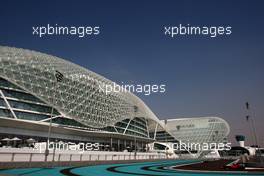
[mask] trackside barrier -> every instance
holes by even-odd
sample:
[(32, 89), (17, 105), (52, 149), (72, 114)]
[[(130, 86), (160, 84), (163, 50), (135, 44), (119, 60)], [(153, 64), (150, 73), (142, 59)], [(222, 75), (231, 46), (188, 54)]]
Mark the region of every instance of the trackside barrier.
[[(118, 154), (80, 154), (78, 153), (74, 154), (60, 153), (56, 153), (54, 157), (53, 154), (54, 153), (50, 153), (47, 158), (47, 161), (93, 161), (122, 160), (149, 160), (162, 159), (166, 159), (166, 155), (158, 154), (136, 154), (132, 152), (131, 153), (125, 154), (122, 153)], [(26, 153), (4, 152), (0, 152), (0, 162), (26, 162), (45, 161), (45, 157), (44, 153)]]

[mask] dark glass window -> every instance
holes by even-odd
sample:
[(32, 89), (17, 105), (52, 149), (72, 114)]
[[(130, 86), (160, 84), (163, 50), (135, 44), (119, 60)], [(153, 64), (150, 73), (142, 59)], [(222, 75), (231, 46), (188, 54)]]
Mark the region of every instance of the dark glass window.
[(51, 107), (44, 106), (28, 103), (15, 101), (9, 100), (9, 103), (11, 107), (19, 109), (34, 111), (39, 112), (47, 113), (51, 113)]
[(0, 100), (0, 106), (2, 106), (6, 107), (6, 105), (3, 99), (1, 97)]
[(13, 117), (10, 111), (6, 109), (0, 109), (0, 117), (5, 117), (12, 118)]
[(17, 118), (21, 119), (30, 120), (37, 121), (42, 120), (48, 118), (50, 118), (50, 116), (46, 115), (36, 114), (24, 112), (21, 112), (15, 111), (15, 113), (17, 117)]
[(60, 118), (56, 118), (51, 121), (54, 123), (61, 124), (62, 125), (66, 125), (80, 127), (86, 127), (86, 126), (72, 119)]
[(25, 100), (29, 100), (30, 101), (43, 103), (42, 101), (35, 97), (29, 94), (15, 91), (11, 90), (2, 90), (5, 96), (9, 97), (14, 98)]
[(22, 90), (17, 86), (2, 78), (0, 78), (0, 86), (3, 87), (17, 89)]

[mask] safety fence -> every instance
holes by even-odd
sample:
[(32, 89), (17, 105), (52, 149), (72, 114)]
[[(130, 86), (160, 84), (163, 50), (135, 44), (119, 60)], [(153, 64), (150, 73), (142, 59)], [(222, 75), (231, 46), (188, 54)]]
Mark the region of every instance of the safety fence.
[(139, 154), (131, 152), (132, 153), (125, 153), (108, 154), (104, 153), (100, 154), (100, 153), (95, 154), (77, 153), (50, 153), (46, 158), (44, 153), (17, 153), (13, 152), (7, 153), (8, 152), (1, 153), (0, 151), (0, 162), (30, 162), (51, 161), (97, 161), (118, 160), (147, 160), (162, 159), (166, 159), (166, 155), (160, 154)]

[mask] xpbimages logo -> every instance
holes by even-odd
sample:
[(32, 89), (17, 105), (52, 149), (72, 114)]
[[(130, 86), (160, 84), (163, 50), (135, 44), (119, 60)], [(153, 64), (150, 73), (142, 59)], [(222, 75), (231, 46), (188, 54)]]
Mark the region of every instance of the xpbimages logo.
[[(157, 93), (165, 93), (166, 91), (166, 85), (164, 84), (124, 84), (122, 81), (121, 84), (118, 84), (114, 82), (112, 83), (107, 83), (99, 79), (95, 79), (92, 77), (88, 75), (83, 75), (85, 74), (81, 75), (77, 75), (80, 79), (84, 79), (88, 81), (86, 82), (92, 82), (92, 85), (97, 87), (99, 91), (107, 95), (111, 94), (112, 93), (125, 93), (129, 92), (134, 93), (141, 93), (148, 96), (149, 95)], [(63, 74), (56, 70), (56, 77), (57, 81), (61, 82), (63, 78)], [(74, 76), (74, 74), (70, 75), (73, 76)]]
[(32, 35), (34, 35), (40, 37), (40, 38), (44, 36), (61, 35), (78, 36), (76, 37), (82, 38), (87, 36), (96, 35), (100, 34), (100, 27), (98, 26), (61, 26), (57, 24), (53, 25), (48, 24), (44, 26), (33, 26), (32, 29)]
[(214, 142), (210, 143), (205, 142), (203, 143), (185, 142), (180, 141), (177, 143), (173, 143), (173, 149), (176, 150), (181, 151), (185, 151), (187, 149), (191, 151), (208, 151), (213, 149), (221, 151), (226, 150), (231, 150), (231, 143), (218, 143)]
[(41, 153), (48, 147), (47, 149), (51, 151), (55, 151), (53, 150), (60, 151), (79, 151), (77, 152), (82, 153), (85, 151), (98, 151), (101, 149), (99, 148), (105, 145), (98, 143), (92, 143), (88, 142), (86, 143), (82, 142), (78, 143), (70, 142), (64, 142), (60, 141), (58, 142), (48, 142), (48, 144), (44, 143), (46, 142), (40, 143), (38, 143), (34, 144), (34, 146), (33, 150), (37, 150)]
[(165, 36), (168, 36), (172, 38), (182, 36), (192, 35), (195, 36), (208, 36), (212, 38), (223, 36), (228, 36), (232, 34), (232, 27), (230, 26), (193, 26), (189, 24), (185, 25), (181, 24), (174, 26), (164, 26), (164, 32)]
[(99, 90), (107, 95), (111, 93), (124, 93), (128, 92), (137, 93), (142, 93), (145, 95), (150, 95), (154, 93), (165, 93), (166, 89), (166, 85), (164, 84), (127, 84), (116, 84), (115, 82), (112, 84), (99, 84)]

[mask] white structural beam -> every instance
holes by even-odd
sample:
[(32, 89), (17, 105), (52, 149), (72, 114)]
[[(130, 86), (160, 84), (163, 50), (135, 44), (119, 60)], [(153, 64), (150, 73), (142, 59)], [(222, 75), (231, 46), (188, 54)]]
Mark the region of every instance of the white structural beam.
[(113, 126), (113, 127), (117, 133), (119, 133), (115, 126)]
[(134, 119), (131, 117), (123, 133), (124, 134), (125, 134), (130, 124), (130, 122)]
[(44, 122), (55, 119), (59, 117), (63, 117), (61, 115), (57, 115), (59, 116), (55, 116), (50, 118), (48, 118), (38, 121), (40, 122)]
[(0, 94), (3, 99), (5, 102), (11, 113), (16, 120), (17, 118), (17, 117), (9, 103), (6, 98), (1, 89), (0, 90)]
[(149, 131), (148, 122), (145, 116), (144, 120), (145, 118), (145, 124), (147, 129), (148, 137), (149, 138), (150, 138)]
[(156, 123), (154, 134), (154, 135), (153, 139), (156, 140), (156, 136), (158, 125), (158, 123)]

